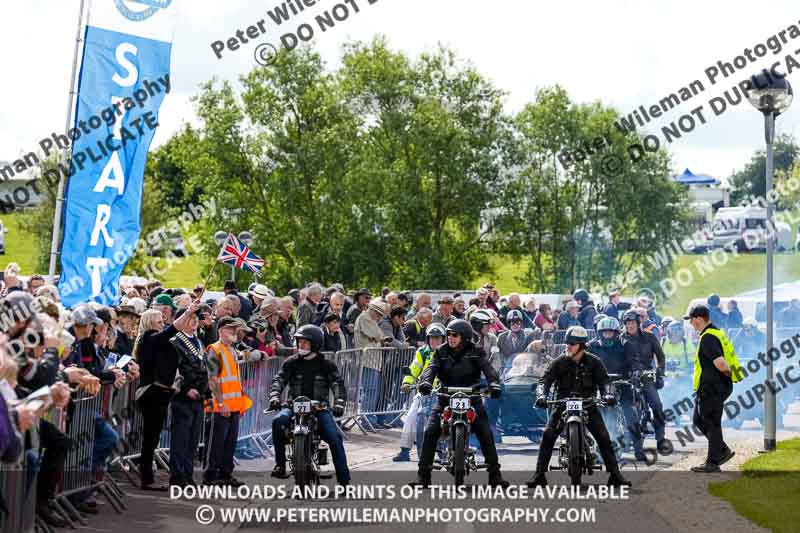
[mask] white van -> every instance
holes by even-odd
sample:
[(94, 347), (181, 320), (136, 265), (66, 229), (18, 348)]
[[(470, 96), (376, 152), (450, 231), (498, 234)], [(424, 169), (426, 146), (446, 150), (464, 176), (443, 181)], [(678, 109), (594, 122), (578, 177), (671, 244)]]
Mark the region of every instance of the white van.
[(755, 249), (766, 250), (766, 209), (757, 207), (740, 207), (721, 207), (714, 216), (713, 229), (715, 247), (724, 247), (735, 246), (737, 251), (743, 251)]

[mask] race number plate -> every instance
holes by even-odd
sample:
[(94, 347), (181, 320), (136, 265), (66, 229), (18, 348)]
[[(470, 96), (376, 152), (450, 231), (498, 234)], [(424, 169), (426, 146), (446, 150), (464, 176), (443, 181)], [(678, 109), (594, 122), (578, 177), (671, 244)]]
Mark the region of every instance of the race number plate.
[(294, 413), (299, 414), (305, 414), (311, 412), (311, 402), (307, 401), (302, 402), (294, 402), (293, 407)]
[(578, 400), (576, 401), (567, 401), (566, 404), (566, 409), (569, 411), (582, 411), (582, 401)]
[(465, 410), (470, 408), (470, 402), (469, 398), (450, 398), (450, 408), (460, 410)]

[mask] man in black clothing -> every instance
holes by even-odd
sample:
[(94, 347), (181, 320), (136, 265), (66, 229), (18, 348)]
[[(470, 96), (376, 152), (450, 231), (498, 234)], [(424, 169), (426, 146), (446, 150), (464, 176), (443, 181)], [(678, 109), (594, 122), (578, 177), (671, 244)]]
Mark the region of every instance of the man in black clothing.
[[(482, 373), (485, 376), (492, 399), (499, 399), (501, 392), (498, 373), (491, 365), (483, 349), (473, 344), (474, 331), (468, 321), (455, 319), (447, 325), (447, 343), (439, 347), (419, 378), (418, 391), (425, 396), (431, 393), (433, 380), (438, 378), (441, 387), (472, 387), (480, 383)], [(487, 467), (490, 485), (507, 487), (509, 483), (502, 478), (493, 435), (489, 426), (487, 415), (482, 403), (473, 406), (477, 416), (471, 427), (481, 446)], [(441, 435), (441, 415), (446, 406), (441, 399), (434, 407), (428, 419), (424, 434), (422, 451), (418, 465), (418, 475), (416, 484), (426, 487), (431, 484), (431, 474), (436, 445)]]
[[(174, 392), (173, 386), (176, 381), (179, 355), (175, 347), (169, 340), (185, 327), (191, 315), (185, 312), (172, 324), (166, 327), (160, 313), (155, 314), (151, 311), (146, 311), (142, 316), (141, 327), (144, 331), (138, 343), (134, 348), (134, 356), (139, 364), (140, 374), (139, 385), (136, 395), (136, 402), (142, 413), (143, 423), (140, 468), (142, 490), (167, 491), (168, 487), (154, 484), (155, 479), (152, 467), (154, 452), (159, 442), (167, 415), (167, 410)], [(192, 310), (198, 305), (194, 303), (187, 309)]]
[[(606, 317), (599, 321), (596, 328), (598, 336), (587, 344), (587, 351), (599, 357), (609, 374), (618, 375), (622, 379), (629, 379), (632, 365), (629, 352), (627, 355), (619, 338), (620, 322), (614, 317)], [(647, 459), (643, 451), (643, 443), (638, 419), (634, 405), (634, 398), (632, 386), (624, 383), (621, 387), (616, 387), (619, 394), (620, 404), (617, 408), (621, 408), (625, 419), (625, 438), (627, 442), (632, 443), (637, 460), (643, 461)], [(615, 433), (616, 427), (612, 423), (613, 407), (601, 409), (608, 430), (615, 441), (621, 436)]]
[(700, 473), (719, 472), (720, 466), (731, 459), (736, 454), (727, 446), (723, 438), (721, 421), (725, 402), (732, 392), (733, 387), (732, 370), (728, 363), (736, 361), (732, 344), (724, 332), (718, 329), (710, 320), (710, 311), (707, 306), (700, 304), (692, 308), (688, 315), (684, 317), (700, 335), (699, 344), (695, 362), (694, 385), (696, 396), (693, 419), (694, 425), (705, 435), (709, 442), (707, 458), (704, 464), (691, 468), (692, 471)]
[(324, 358), (320, 353), (323, 342), (323, 332), (318, 326), (308, 324), (299, 328), (293, 337), (297, 340), (298, 353), (286, 359), (273, 381), (269, 400), (271, 410), (281, 410), (272, 423), (272, 434), (275, 453), (275, 466), (272, 472), (273, 477), (286, 478), (285, 431), (289, 426), (293, 415), (289, 408), (281, 409), (281, 395), (285, 387), (289, 385), (289, 400), (304, 395), (312, 400), (327, 403), (331, 388), (334, 394), (334, 404), (330, 410), (322, 409), (315, 411), (320, 438), (329, 445), (336, 473), (337, 481), (340, 485), (349, 485), (350, 475), (342, 439), (337, 429), (334, 417), (343, 416), (345, 404), (345, 391), (344, 382), (335, 363)]
[[(566, 353), (553, 360), (540, 381), (536, 402), (537, 408), (546, 408), (551, 386), (555, 383), (557, 387), (557, 399), (579, 397), (593, 400), (599, 388), (607, 405), (613, 407), (616, 403), (616, 398), (605, 367), (599, 358), (585, 350), (588, 339), (587, 331), (581, 326), (574, 326), (567, 330), (565, 340), (567, 347)], [(610, 473), (608, 480), (608, 485), (631, 485), (620, 472), (609, 435), (597, 406), (593, 405), (587, 408), (588, 417), (587, 428), (596, 440), (607, 471)], [(563, 405), (559, 405), (551, 414), (540, 444), (536, 471), (528, 483), (529, 487), (547, 484), (546, 476), (555, 443), (563, 428), (562, 417), (564, 409)]]
[[(664, 386), (665, 356), (658, 338), (654, 335), (641, 329), (639, 314), (634, 310), (628, 310), (623, 316), (625, 331), (621, 337), (626, 356), (631, 361), (632, 379), (635, 384), (640, 384), (647, 404), (652, 411), (658, 452), (669, 453), (673, 450), (670, 443), (665, 437), (665, 417), (660, 397), (658, 391)], [(653, 368), (654, 357), (657, 361), (656, 376), (655, 381), (641, 378), (641, 372)]]
[(195, 483), (193, 477), (193, 457), (198, 445), (204, 418), (203, 406), (205, 400), (211, 397), (208, 374), (202, 342), (196, 335), (198, 320), (196, 313), (199, 306), (195, 300), (187, 309), (178, 311), (178, 320), (185, 314), (189, 314), (187, 322), (179, 324), (178, 331), (169, 341), (178, 354), (178, 372), (181, 377), (180, 386), (171, 403), (172, 417), (170, 455), (170, 484), (184, 486)]

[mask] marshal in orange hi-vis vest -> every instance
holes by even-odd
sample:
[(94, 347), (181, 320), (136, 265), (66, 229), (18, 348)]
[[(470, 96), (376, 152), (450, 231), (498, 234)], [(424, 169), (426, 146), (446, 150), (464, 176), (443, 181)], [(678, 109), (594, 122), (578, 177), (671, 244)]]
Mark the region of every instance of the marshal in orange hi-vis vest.
[[(243, 413), (252, 406), (252, 401), (243, 393), (238, 366), (236, 360), (229, 349), (219, 341), (209, 346), (215, 353), (221, 364), (221, 371), (219, 377), (220, 385), (224, 404), (227, 405), (230, 411)], [(214, 398), (206, 403), (205, 412), (220, 412), (221, 406)]]

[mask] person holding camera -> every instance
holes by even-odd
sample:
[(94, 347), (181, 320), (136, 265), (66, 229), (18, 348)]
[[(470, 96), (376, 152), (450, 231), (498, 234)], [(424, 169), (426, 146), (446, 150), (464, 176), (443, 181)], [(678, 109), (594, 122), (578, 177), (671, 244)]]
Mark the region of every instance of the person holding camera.
[(233, 477), (234, 459), (238, 437), (240, 416), (252, 406), (252, 402), (243, 392), (238, 363), (241, 344), (238, 340), (238, 331), (248, 327), (240, 318), (225, 317), (219, 321), (218, 326), (220, 340), (207, 348), (206, 355), (210, 387), (213, 399), (206, 405), (205, 412), (212, 413), (210, 435), (203, 481), (207, 485), (224, 485), (238, 487), (244, 484)]

